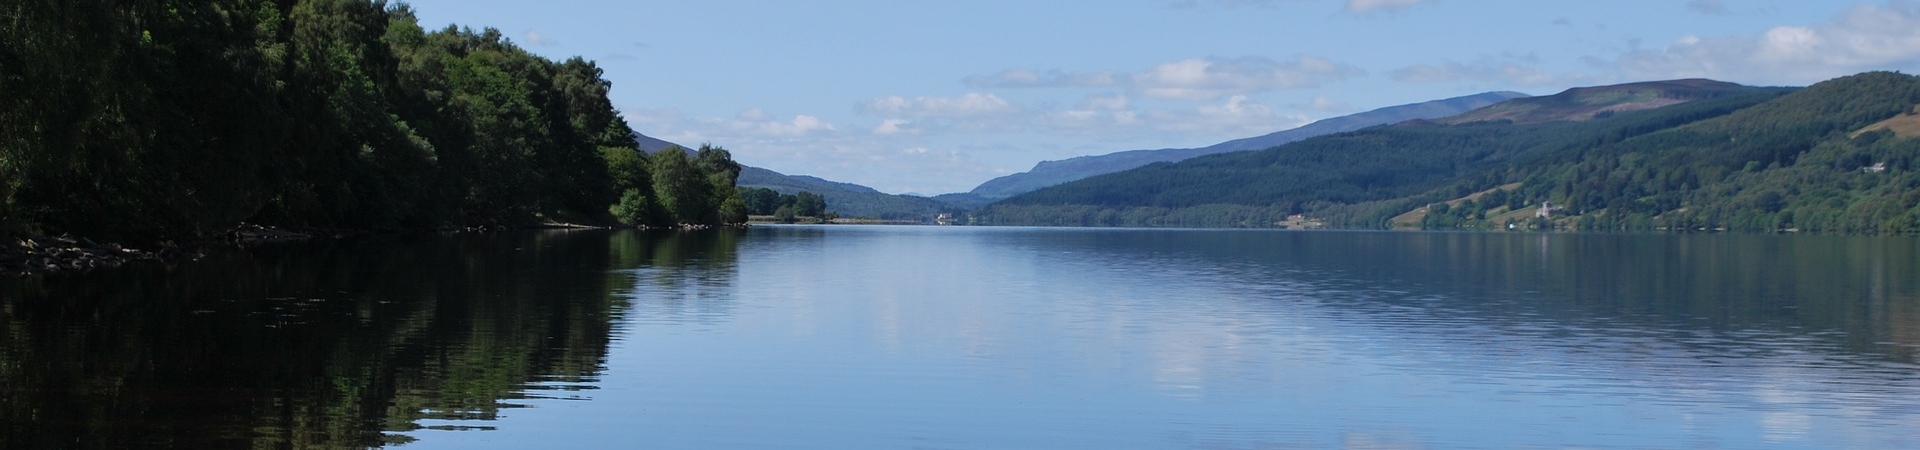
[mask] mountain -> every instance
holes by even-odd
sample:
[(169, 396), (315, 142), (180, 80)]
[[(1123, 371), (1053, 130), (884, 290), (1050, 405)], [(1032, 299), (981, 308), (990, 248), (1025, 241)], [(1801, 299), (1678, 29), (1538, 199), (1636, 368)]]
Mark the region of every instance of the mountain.
[(1703, 79), (1678, 80), (1634, 83), (1596, 87), (1574, 88), (1554, 95), (1519, 99), (1449, 117), (1439, 120), (1440, 123), (1453, 124), (1488, 121), (1505, 121), (1518, 124), (1539, 123), (1557, 121), (1582, 121), (1624, 112), (1652, 109), (1705, 99), (1748, 92), (1751, 88), (1737, 84)]
[(826, 180), (810, 176), (795, 176), (755, 167), (745, 167), (735, 183), (741, 188), (756, 187), (769, 189), (786, 194), (804, 191), (820, 194), (825, 197), (828, 210), (849, 217), (905, 220), (928, 219), (952, 207), (929, 198), (915, 196), (886, 194), (862, 185)]
[(688, 147), (635, 132), (634, 136), (639, 145), (639, 149), (644, 152), (651, 154), (673, 146), (679, 146), (683, 148), (693, 149), (698, 147)]
[(995, 200), (1097, 175), (1122, 171), (1158, 162), (1178, 161), (1200, 156), (1227, 152), (1259, 150), (1317, 136), (1359, 130), (1367, 127), (1420, 119), (1431, 119), (1445, 117), (1528, 95), (1514, 92), (1489, 92), (1474, 95), (1377, 109), (1361, 113), (1321, 120), (1301, 127), (1256, 137), (1233, 140), (1201, 148), (1122, 151), (1115, 153), (1041, 162), (1029, 171), (996, 178), (983, 183), (968, 193), (943, 195), (935, 198), (960, 206), (976, 207)]
[(1396, 215), (1426, 229), (1475, 229), (1545, 227), (1591, 230), (1725, 230), (1759, 232), (1782, 230), (1840, 233), (1920, 233), (1920, 139), (1902, 135), (1895, 125), (1910, 122), (1920, 102), (1920, 77), (1888, 72), (1872, 72), (1825, 81), (1805, 88), (1747, 87), (1705, 80), (1683, 80), (1574, 89), (1552, 96), (1491, 106), (1457, 116), (1319, 137), (1261, 151), (1218, 154), (1089, 178), (1002, 200), (975, 215), (980, 223), (1042, 225), (1264, 227), (1317, 224), (1353, 228), (1385, 228)]

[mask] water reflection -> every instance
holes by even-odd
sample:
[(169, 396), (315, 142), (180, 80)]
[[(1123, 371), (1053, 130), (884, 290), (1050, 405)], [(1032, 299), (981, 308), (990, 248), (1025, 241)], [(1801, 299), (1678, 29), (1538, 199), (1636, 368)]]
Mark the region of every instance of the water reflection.
[(1914, 448), (1919, 414), (1920, 246), (1914, 239), (1747, 236), (1268, 232), (831, 226), (688, 234), (589, 232), (405, 238), (270, 248), (169, 270), (111, 272), (95, 277), (8, 282), (0, 316), (1, 446), (357, 447), (419, 439), (406, 448), (651, 447), (676, 448), (1820, 448)]
[(631, 299), (634, 272), (690, 270), (723, 285), (735, 255), (737, 232), (669, 233), (578, 231), (473, 235), (388, 237), (265, 247), (246, 252), (227, 252), (177, 267), (141, 267), (70, 277), (0, 280), (0, 448), (358, 448), (411, 441), (417, 429), (491, 429), (489, 421), (528, 400), (581, 398), (594, 389), (604, 368), (612, 330)]
[[(1234, 286), (1236, 293), (1187, 288), (1184, 296), (1119, 293), (1096, 307), (1162, 320), (1134, 339), (1171, 348), (1154, 364), (1156, 380), (1182, 391), (1245, 396), (1249, 380), (1302, 380), (1300, 367), (1349, 369), (1367, 377), (1406, 376), (1456, 387), (1414, 390), (1424, 396), (1481, 395), (1515, 401), (1518, 411), (1564, 403), (1567, 408), (1689, 411), (1694, 431), (1674, 433), (1708, 440), (1681, 446), (1842, 442), (1901, 447), (1914, 442), (1888, 438), (1920, 420), (1920, 377), (1914, 351), (1920, 347), (1920, 246), (1915, 239), (1752, 236), (1536, 235), (1433, 233), (1117, 232), (1104, 233), (1008, 235), (997, 244), (1043, 255), (1044, 264), (1078, 273), (1112, 273), (1140, 284), (1190, 283), (1194, 286)], [(1450, 409), (1452, 415), (1507, 418), (1564, 434), (1572, 424), (1516, 418), (1484, 409)], [(1315, 378), (1305, 382), (1330, 389), (1371, 383)], [(1199, 322), (1225, 333), (1184, 331), (1168, 322)], [(1180, 319), (1179, 311), (1210, 307), (1207, 317)], [(1629, 436), (1659, 436), (1659, 426), (1649, 423)], [(1444, 446), (1462, 442), (1433, 438), (1429, 443)], [(1747, 414), (1757, 417), (1752, 424), (1731, 418)], [(1566, 440), (1545, 439), (1531, 444), (1567, 444)]]
[[(1320, 299), (1366, 311), (1388, 311), (1398, 307), (1463, 318), (1513, 332), (1551, 336), (1556, 329), (1607, 329), (1625, 333), (1710, 333), (1737, 340), (1765, 332), (1838, 338), (1843, 350), (1913, 364), (1920, 345), (1920, 276), (1920, 240), (1902, 237), (1671, 235), (1577, 235), (1442, 233), (1297, 233), (1189, 232), (1061, 236), (1048, 244), (1127, 260), (1119, 266), (1171, 266), (1202, 273), (1203, 279), (1255, 280), (1254, 287), (1313, 290)], [(1699, 340), (1672, 335), (1683, 346)]]

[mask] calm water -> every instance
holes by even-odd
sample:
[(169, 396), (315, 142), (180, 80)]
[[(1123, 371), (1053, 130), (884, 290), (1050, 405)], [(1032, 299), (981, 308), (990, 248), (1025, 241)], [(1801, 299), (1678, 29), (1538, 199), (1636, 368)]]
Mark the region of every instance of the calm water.
[(686, 234), (592, 231), (381, 238), (266, 247), (173, 267), (146, 267), (55, 279), (0, 280), (0, 447), (83, 447), (714, 448), (1204, 448), (1920, 448), (1920, 239), (1797, 236), (1597, 235), (1039, 229), (833, 226), (761, 228)]

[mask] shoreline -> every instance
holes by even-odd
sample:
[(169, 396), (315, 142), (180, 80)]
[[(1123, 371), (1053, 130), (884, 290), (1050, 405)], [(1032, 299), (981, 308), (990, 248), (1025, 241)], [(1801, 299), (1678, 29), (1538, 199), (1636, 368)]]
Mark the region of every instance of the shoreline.
[(553, 222), (522, 226), (476, 226), (394, 231), (288, 228), (243, 224), (205, 239), (183, 243), (163, 241), (146, 246), (130, 246), (114, 242), (100, 243), (85, 237), (47, 236), (21, 232), (0, 234), (0, 279), (83, 274), (96, 270), (116, 268), (139, 262), (179, 263), (198, 260), (215, 248), (246, 248), (258, 245), (385, 234), (428, 233), (479, 233), (532, 230), (609, 229), (668, 230), (693, 231), (725, 227), (747, 227), (751, 225), (684, 225), (669, 228), (659, 227), (600, 226)]

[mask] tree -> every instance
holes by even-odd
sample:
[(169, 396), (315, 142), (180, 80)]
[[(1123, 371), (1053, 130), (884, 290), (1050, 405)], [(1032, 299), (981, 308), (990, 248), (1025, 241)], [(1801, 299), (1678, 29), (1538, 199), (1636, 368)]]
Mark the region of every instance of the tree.
[(751, 187), (739, 190), (739, 195), (745, 203), (748, 213), (754, 215), (771, 215), (778, 207), (783, 205), (782, 196), (776, 191), (766, 188)]
[(735, 224), (745, 223), (747, 218), (745, 201), (739, 197), (736, 181), (743, 167), (732, 160), (729, 152), (723, 148), (709, 144), (703, 144), (697, 154), (696, 161), (701, 172), (705, 174), (711, 187), (712, 196), (710, 200), (716, 202), (718, 223)]
[(712, 185), (683, 148), (671, 147), (652, 154), (653, 190), (663, 208), (676, 224), (707, 224), (716, 222), (717, 212), (712, 206), (716, 204), (713, 200)]
[(824, 196), (810, 192), (803, 191), (795, 194), (796, 198), (794, 203), (795, 213), (801, 216), (814, 217), (819, 217), (825, 213), (826, 205)]
[[(107, 239), (190, 239), (211, 235), (244, 221), (283, 226), (376, 229), (428, 228), (448, 225), (525, 224), (557, 219), (607, 223), (616, 219), (651, 224), (711, 223), (738, 218), (741, 206), (728, 206), (740, 168), (723, 149), (712, 147), (695, 162), (682, 155), (670, 184), (653, 177), (655, 162), (638, 153), (633, 132), (605, 96), (611, 87), (600, 67), (581, 58), (550, 61), (516, 47), (496, 29), (423, 29), (410, 6), (363, 0), (163, 0), (135, 2), (20, 0), (0, 6), (0, 115), (0, 222), (9, 232), (72, 233)], [(666, 211), (662, 185), (673, 197), (677, 211)]]

